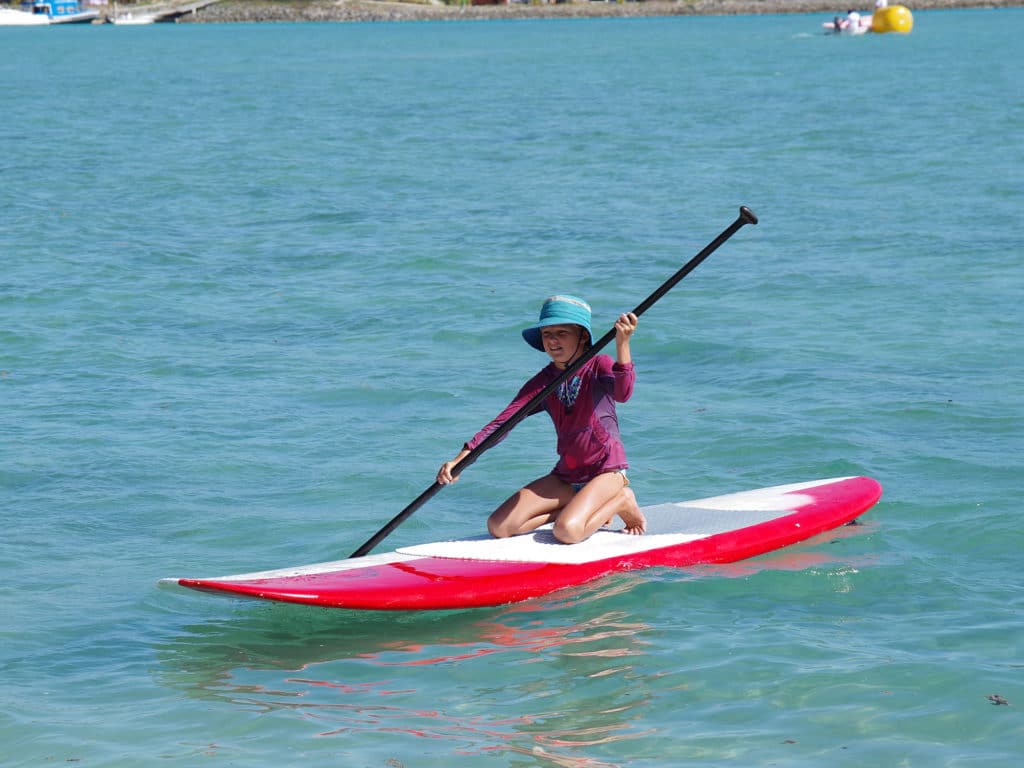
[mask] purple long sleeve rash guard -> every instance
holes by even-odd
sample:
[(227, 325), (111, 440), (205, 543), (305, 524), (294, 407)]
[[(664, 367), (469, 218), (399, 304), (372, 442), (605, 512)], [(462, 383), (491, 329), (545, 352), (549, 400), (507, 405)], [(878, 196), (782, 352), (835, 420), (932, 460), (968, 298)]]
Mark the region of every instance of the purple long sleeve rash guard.
[[(632, 363), (621, 365), (607, 355), (597, 355), (547, 397), (534, 413), (546, 410), (551, 417), (556, 431), (559, 460), (552, 473), (569, 483), (584, 483), (605, 472), (626, 469), (628, 465), (618, 426), (615, 403), (628, 401), (632, 394), (636, 373)], [(558, 376), (562, 372), (551, 362), (524, 385), (508, 406), (465, 445), (466, 449), (473, 450)]]

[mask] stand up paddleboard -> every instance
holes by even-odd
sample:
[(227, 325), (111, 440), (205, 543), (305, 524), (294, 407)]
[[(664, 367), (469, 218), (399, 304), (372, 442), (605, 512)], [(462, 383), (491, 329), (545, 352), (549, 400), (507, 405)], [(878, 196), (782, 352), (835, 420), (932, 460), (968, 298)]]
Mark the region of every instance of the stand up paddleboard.
[(584, 583), (610, 573), (657, 566), (683, 567), (697, 564), (734, 562), (787, 546), (850, 522), (875, 504), (883, 492), (879, 483), (868, 477), (845, 477), (790, 484), (678, 503), (668, 503), (642, 508), (648, 522), (647, 533), (641, 537), (604, 529), (580, 544), (566, 545), (556, 542), (549, 526), (513, 538), (495, 539), (485, 536), (406, 547), (390, 552), (291, 568), (212, 578), (164, 578), (160, 583), (228, 595), (339, 608), (390, 610), (455, 609), (497, 605), (525, 600)]

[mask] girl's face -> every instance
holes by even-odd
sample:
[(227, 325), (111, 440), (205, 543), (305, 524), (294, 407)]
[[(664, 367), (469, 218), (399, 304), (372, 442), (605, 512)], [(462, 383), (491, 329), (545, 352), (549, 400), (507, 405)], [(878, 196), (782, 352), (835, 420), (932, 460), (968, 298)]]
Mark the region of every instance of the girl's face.
[(586, 350), (583, 341), (584, 330), (579, 326), (571, 324), (547, 326), (541, 329), (541, 337), (545, 351), (559, 368), (564, 368)]

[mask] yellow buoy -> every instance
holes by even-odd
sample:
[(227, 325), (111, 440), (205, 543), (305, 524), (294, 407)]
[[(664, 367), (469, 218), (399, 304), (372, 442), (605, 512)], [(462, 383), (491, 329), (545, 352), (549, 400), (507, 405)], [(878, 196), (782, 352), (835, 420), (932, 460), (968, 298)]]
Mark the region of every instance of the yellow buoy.
[(901, 5), (895, 5), (877, 9), (873, 12), (871, 27), (871, 31), (875, 33), (882, 33), (893, 32), (906, 34), (911, 32), (913, 25), (913, 16), (909, 9)]

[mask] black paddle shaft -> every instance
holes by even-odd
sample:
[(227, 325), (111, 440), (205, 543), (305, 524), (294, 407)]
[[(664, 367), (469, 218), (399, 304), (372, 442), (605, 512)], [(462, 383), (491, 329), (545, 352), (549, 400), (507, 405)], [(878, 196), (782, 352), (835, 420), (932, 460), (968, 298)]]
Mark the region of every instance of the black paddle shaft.
[[(481, 454), (502, 439), (508, 432), (529, 415), (560, 385), (588, 362), (615, 337), (616, 332), (614, 326), (565, 370), (452, 468), (452, 475), (456, 476), (476, 461)], [(758, 224), (757, 216), (747, 206), (742, 206), (736, 220), (632, 311), (638, 317), (645, 312), (746, 224)], [(435, 481), (432, 485), (354, 552), (349, 557), (360, 557), (369, 553), (396, 528), (444, 487)]]

